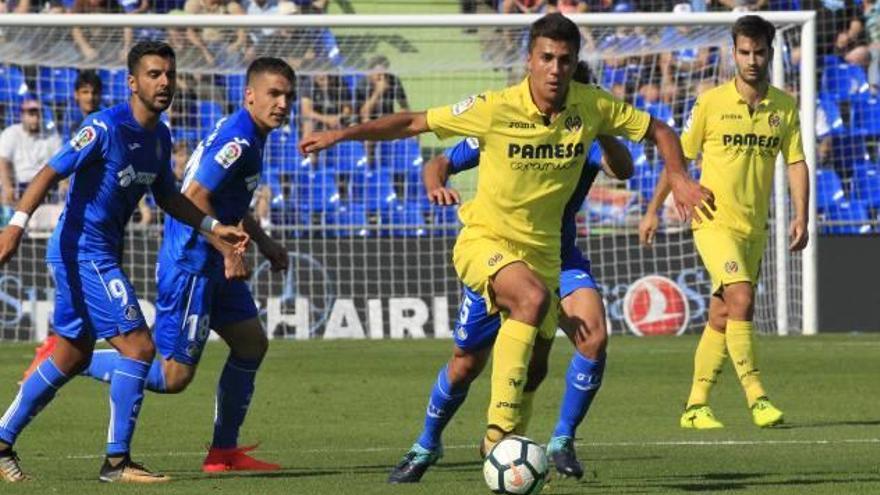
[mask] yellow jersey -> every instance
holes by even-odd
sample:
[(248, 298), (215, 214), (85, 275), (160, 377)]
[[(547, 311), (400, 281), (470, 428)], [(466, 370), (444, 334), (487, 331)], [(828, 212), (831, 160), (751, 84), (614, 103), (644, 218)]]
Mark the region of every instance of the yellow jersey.
[(717, 209), (713, 220), (693, 224), (694, 229), (711, 226), (725, 228), (744, 236), (762, 235), (766, 232), (776, 156), (781, 152), (786, 164), (790, 165), (804, 160), (797, 101), (780, 89), (770, 86), (765, 97), (753, 111), (738, 92), (734, 80), (705, 92), (699, 96), (684, 129), (681, 139), (684, 153), (688, 159), (695, 159), (702, 154), (700, 183), (714, 192)]
[(496, 235), (524, 247), (559, 258), (563, 211), (576, 186), (593, 140), (597, 134), (622, 136), (637, 142), (645, 136), (650, 120), (649, 115), (613, 98), (610, 94), (594, 86), (571, 82), (564, 107), (553, 121), (539, 111), (531, 97), (528, 78), (518, 85), (470, 97), (454, 105), (434, 108), (427, 111), (427, 125), (441, 140), (453, 136), (472, 136), (480, 141), (480, 168), (476, 196), (460, 208), (459, 216), (465, 228), (470, 226), (487, 228)]

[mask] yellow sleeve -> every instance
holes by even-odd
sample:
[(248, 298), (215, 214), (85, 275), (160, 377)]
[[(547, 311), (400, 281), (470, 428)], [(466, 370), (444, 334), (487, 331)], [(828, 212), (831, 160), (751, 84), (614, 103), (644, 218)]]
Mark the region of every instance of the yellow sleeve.
[(482, 138), (492, 126), (493, 106), (493, 96), (490, 92), (469, 97), (453, 105), (432, 108), (427, 111), (427, 121), (429, 129), (435, 133), (441, 140), (454, 136), (469, 136)]
[(787, 130), (783, 137), (781, 145), (781, 151), (786, 164), (790, 165), (801, 161), (805, 161), (805, 157), (802, 146), (801, 129), (799, 115), (797, 109), (792, 109)]
[(598, 113), (603, 118), (598, 134), (620, 136), (635, 142), (641, 141), (647, 132), (651, 119), (650, 115), (628, 104), (616, 99), (611, 94), (599, 89), (596, 102)]
[(684, 154), (687, 159), (692, 160), (696, 159), (699, 154), (702, 150), (702, 146), (705, 135), (705, 123), (706, 119), (705, 112), (706, 104), (698, 97), (684, 126), (681, 136), (681, 142)]

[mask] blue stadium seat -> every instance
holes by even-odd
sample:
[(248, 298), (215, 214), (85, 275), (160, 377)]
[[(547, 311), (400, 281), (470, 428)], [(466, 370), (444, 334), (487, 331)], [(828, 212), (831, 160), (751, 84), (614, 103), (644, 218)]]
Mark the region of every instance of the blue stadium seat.
[(64, 103), (73, 101), (75, 83), (78, 75), (77, 69), (66, 67), (39, 67), (37, 84), (42, 101), (56, 103)]
[(816, 171), (816, 202), (818, 211), (824, 211), (830, 209), (844, 201), (845, 195), (842, 182), (839, 176), (834, 170), (826, 168), (818, 168)]
[(371, 232), (369, 219), (365, 205), (347, 202), (342, 202), (332, 211), (327, 213), (326, 218), (326, 224), (337, 227), (328, 231), (331, 236), (344, 237), (369, 237)]
[(98, 77), (102, 80), (103, 88), (103, 98), (105, 106), (111, 106), (127, 100), (129, 96), (129, 91), (127, 81), (128, 74), (127, 69), (98, 69)]
[(214, 101), (199, 101), (196, 106), (197, 108), (200, 131), (201, 135), (207, 135), (214, 127), (219, 120), (224, 117), (224, 111), (222, 106), (218, 103)]
[(416, 138), (408, 138), (392, 141), (380, 142), (376, 148), (376, 162), (380, 168), (389, 169), (395, 173), (404, 173), (413, 168), (421, 168), (423, 161), (418, 141)]
[(369, 213), (373, 213), (383, 211), (388, 211), (394, 207), (398, 201), (397, 194), (394, 188), (393, 179), (392, 175), (388, 171), (380, 170), (361, 170), (353, 172), (351, 185), (350, 189), (353, 202), (364, 205)]
[(23, 73), (19, 68), (11, 66), (0, 65), (0, 105), (5, 104), (5, 105), (15, 107), (22, 97), (29, 91)]
[(425, 227), (425, 213), (422, 208), (422, 203), (418, 201), (406, 201), (404, 202), (398, 202), (385, 217), (390, 220), (391, 230), (391, 234), (395, 237), (421, 237), (427, 235), (427, 231)]
[(219, 83), (224, 87), (227, 100), (227, 103), (234, 106), (239, 106), (243, 100), (244, 90), (246, 83), (246, 76), (242, 73), (233, 73), (219, 76)]
[(871, 232), (872, 228), (868, 209), (865, 204), (859, 201), (843, 201), (824, 212), (824, 219), (822, 233), (826, 234), (837, 235), (866, 234)]
[(828, 64), (823, 69), (821, 79), (821, 93), (828, 95), (834, 102), (861, 100), (868, 97), (870, 88), (865, 71), (862, 67), (845, 63), (838, 63), (836, 64)]
[(651, 102), (646, 102), (640, 99), (636, 99), (636, 106), (649, 114), (656, 119), (665, 123), (671, 127), (675, 127), (676, 123), (673, 113), (673, 111), (671, 107), (661, 101)]
[(460, 228), (458, 216), (458, 206), (449, 206), (423, 205), (422, 211), (426, 213), (428, 219), (433, 227), (428, 234), (436, 237), (441, 236), (456, 236)]
[(325, 161), (324, 166), (331, 167), (341, 173), (351, 173), (358, 169), (362, 169), (366, 166), (367, 160), (365, 148), (363, 142), (357, 141), (345, 141), (323, 152)]
[[(828, 136), (839, 136), (845, 134), (846, 130), (838, 104), (826, 95), (820, 95), (817, 104), (817, 138), (822, 139)], [(870, 135), (880, 128), (880, 108), (873, 108), (869, 110), (866, 106), (856, 105), (853, 109), (853, 126), (859, 135)], [(877, 100), (871, 97), (865, 105), (875, 105)], [(861, 128), (865, 130), (857, 130)]]
[(846, 135), (832, 136), (832, 141), (831, 148), (833, 150), (828, 159), (829, 165), (846, 177), (849, 176), (851, 171), (866, 162), (870, 162), (870, 157), (865, 138), (857, 135), (848, 134)]
[(880, 168), (872, 164), (868, 164), (858, 167), (854, 170), (853, 179), (853, 197), (864, 204), (869, 208), (876, 209), (880, 209)]
[(301, 169), (292, 175), (295, 183), (295, 193), (296, 209), (301, 212), (321, 214), (332, 210), (338, 205), (340, 198), (339, 190), (335, 175), (330, 171), (319, 169), (313, 170)]
[(628, 180), (628, 186), (630, 190), (639, 192), (642, 200), (646, 203), (650, 200), (654, 193), (659, 177), (659, 173), (652, 164), (646, 160), (643, 162), (638, 162), (634, 163), (634, 174), (632, 178)]

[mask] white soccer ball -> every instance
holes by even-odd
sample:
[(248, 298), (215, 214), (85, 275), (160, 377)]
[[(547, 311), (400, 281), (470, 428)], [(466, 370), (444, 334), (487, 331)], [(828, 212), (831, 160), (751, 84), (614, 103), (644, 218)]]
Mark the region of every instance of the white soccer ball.
[(519, 436), (510, 436), (495, 445), (484, 461), (483, 471), (485, 480), (491, 491), (498, 494), (526, 495), (539, 493), (547, 479), (548, 469), (548, 463), (544, 448), (527, 438)]

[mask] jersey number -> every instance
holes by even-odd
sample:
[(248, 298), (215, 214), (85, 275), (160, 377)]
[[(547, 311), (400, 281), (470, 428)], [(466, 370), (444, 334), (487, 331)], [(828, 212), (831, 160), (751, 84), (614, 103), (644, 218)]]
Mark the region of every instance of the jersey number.
[(207, 339), (210, 329), (210, 317), (207, 315), (201, 317), (198, 315), (191, 315), (187, 317), (188, 337), (189, 341), (203, 342)]

